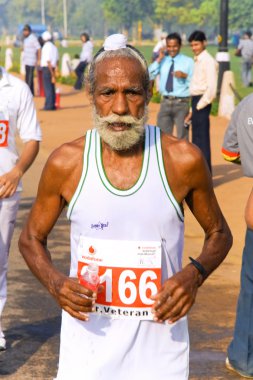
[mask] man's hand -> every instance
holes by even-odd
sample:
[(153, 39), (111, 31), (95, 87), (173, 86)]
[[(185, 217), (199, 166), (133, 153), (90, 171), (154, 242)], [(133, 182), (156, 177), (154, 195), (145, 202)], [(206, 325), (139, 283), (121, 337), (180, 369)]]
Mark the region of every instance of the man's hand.
[(23, 174), (17, 167), (14, 167), (10, 172), (3, 174), (5, 175), (0, 176), (0, 199), (11, 197), (15, 192), (17, 188), (19, 182)]
[(185, 124), (189, 124), (191, 122), (192, 116), (192, 111), (189, 111), (189, 112), (185, 118), (184, 121)]
[(191, 265), (189, 265), (181, 271), (177, 273), (166, 281), (159, 292), (151, 298), (155, 301), (153, 308), (154, 320), (158, 322), (163, 322), (167, 320), (171, 324), (177, 321), (184, 316), (185, 316), (192, 306), (194, 304), (198, 288), (200, 284), (199, 275), (198, 271)]
[(187, 78), (187, 74), (181, 71), (174, 71), (173, 74), (176, 78), (181, 78), (186, 79)]
[(162, 48), (159, 50), (159, 54), (157, 59), (156, 59), (159, 64), (163, 59), (165, 56), (166, 50), (163, 48)]
[(89, 317), (87, 313), (94, 312), (94, 307), (95, 301), (97, 297), (97, 293), (95, 293), (90, 290), (79, 284), (77, 278), (71, 278), (61, 275), (55, 283), (54, 288), (54, 293), (53, 295), (62, 309), (69, 313), (72, 317), (76, 318), (82, 321), (88, 321)]

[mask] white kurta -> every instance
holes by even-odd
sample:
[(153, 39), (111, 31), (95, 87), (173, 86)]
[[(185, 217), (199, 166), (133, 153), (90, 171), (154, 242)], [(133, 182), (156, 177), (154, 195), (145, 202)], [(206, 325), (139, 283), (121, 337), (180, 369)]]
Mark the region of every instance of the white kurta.
[[(68, 216), (71, 222), (71, 263), (70, 276), (76, 276), (86, 256), (102, 265), (106, 265), (103, 260), (99, 261), (103, 254), (103, 239), (106, 252), (105, 256), (110, 256), (109, 245), (113, 242), (118, 248), (117, 254), (111, 256), (116, 262), (109, 265), (113, 280), (119, 275), (120, 279), (113, 287), (112, 294), (106, 292), (107, 301), (111, 298), (117, 311), (107, 315), (91, 313), (89, 322), (80, 322), (63, 311), (62, 320), (60, 358), (57, 380), (83, 379), (88, 380), (138, 380), (142, 379), (149, 380), (156, 378), (160, 380), (188, 380), (188, 366), (189, 347), (187, 317), (172, 325), (156, 323), (152, 321), (138, 318), (134, 312), (129, 311), (138, 309), (138, 297), (145, 301), (141, 279), (142, 275), (148, 271), (155, 272), (158, 254), (153, 248), (158, 243), (161, 255), (160, 263), (161, 281), (158, 287), (169, 277), (181, 269), (182, 259), (184, 226), (182, 211), (171, 192), (164, 172), (159, 129), (151, 126), (146, 126), (145, 148), (141, 173), (137, 183), (129, 190), (118, 190), (110, 184), (103, 169), (101, 158), (101, 145), (98, 133), (94, 130), (87, 132), (82, 177), (68, 210)], [(136, 251), (129, 253), (129, 268), (127, 257), (126, 242), (138, 242)], [(80, 238), (95, 242), (86, 253), (85, 248), (80, 249)], [(126, 269), (129, 276), (126, 283), (121, 279)], [(157, 284), (151, 276), (148, 280), (155, 288)], [(105, 310), (110, 310), (110, 302), (108, 302)], [(122, 262), (123, 268), (119, 268), (118, 262)], [(138, 256), (137, 265), (133, 264)], [(129, 283), (129, 289), (124, 288)], [(119, 297), (114, 297), (117, 292)]]

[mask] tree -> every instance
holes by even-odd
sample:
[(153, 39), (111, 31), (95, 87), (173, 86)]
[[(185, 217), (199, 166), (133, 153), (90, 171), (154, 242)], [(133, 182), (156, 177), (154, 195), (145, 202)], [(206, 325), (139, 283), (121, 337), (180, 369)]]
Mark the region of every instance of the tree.
[(253, 13), (252, 0), (230, 0), (229, 7), (229, 22), (230, 28), (234, 29), (241, 29), (245, 30), (247, 29), (251, 29), (253, 25), (252, 26)]
[(163, 21), (170, 20), (176, 20), (180, 24), (186, 25), (189, 24), (197, 24), (198, 26), (207, 25), (212, 25), (218, 21), (218, 17), (219, 5), (218, 7), (219, 0), (192, 0), (187, 2), (183, 1), (173, 0), (156, 0), (155, 12), (157, 17), (160, 17)]
[(115, 26), (121, 27), (129, 31), (135, 22), (139, 20), (144, 20), (148, 16), (154, 13), (154, 0), (145, 1), (147, 0), (127, 0), (129, 1), (121, 0), (102, 0), (102, 6), (104, 10), (105, 17), (108, 22), (112, 22)]

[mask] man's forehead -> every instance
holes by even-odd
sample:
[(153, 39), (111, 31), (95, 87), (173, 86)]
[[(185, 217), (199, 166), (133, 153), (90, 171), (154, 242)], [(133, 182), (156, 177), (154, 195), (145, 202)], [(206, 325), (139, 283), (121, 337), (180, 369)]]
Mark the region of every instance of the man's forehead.
[(141, 83), (143, 76), (143, 70), (139, 61), (138, 60), (126, 57), (114, 57), (107, 60), (107, 58), (97, 64), (96, 71), (96, 79), (97, 83), (105, 80), (108, 81), (119, 78), (126, 78), (130, 81), (134, 81), (140, 83)]

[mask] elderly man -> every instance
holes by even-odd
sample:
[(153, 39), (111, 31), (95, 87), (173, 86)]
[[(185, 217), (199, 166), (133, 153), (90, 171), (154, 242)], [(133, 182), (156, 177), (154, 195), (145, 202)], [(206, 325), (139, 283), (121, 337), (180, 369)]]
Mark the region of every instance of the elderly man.
[[(236, 320), (233, 338), (228, 348), (228, 356), (226, 362), (227, 368), (246, 378), (253, 378), (253, 347), (252, 343), (253, 329), (252, 323), (253, 315), (253, 216), (253, 189), (246, 204), (245, 215), (245, 219), (247, 228), (242, 259), (241, 280), (241, 287), (238, 302)], [(253, 178), (253, 127), (252, 107), (253, 95), (252, 93), (239, 103), (234, 112), (224, 137), (222, 152), (225, 159), (231, 162), (242, 164), (242, 168), (245, 176)]]
[[(143, 56), (134, 48), (128, 45), (124, 35), (114, 35), (107, 38), (102, 49), (94, 57), (88, 75), (90, 96), (93, 106), (95, 129), (87, 132), (85, 136), (61, 147), (52, 154), (47, 163), (40, 182), (37, 198), (20, 239), (20, 250), (33, 273), (49, 291), (63, 309), (59, 366), (57, 380), (76, 379), (83, 375), (88, 380), (134, 379), (184, 380), (188, 378), (188, 361), (189, 347), (186, 315), (194, 302), (198, 288), (225, 257), (231, 245), (231, 236), (214, 194), (208, 169), (199, 150), (188, 142), (160, 133), (160, 129), (145, 124), (147, 119), (147, 108), (150, 97), (148, 68)], [(71, 228), (71, 260), (70, 277), (66, 277), (53, 264), (46, 243), (48, 235), (63, 209), (67, 205)], [(205, 232), (203, 250), (182, 269), (184, 218), (182, 205), (185, 199)], [(93, 291), (78, 282), (89, 263), (99, 264), (100, 286), (98, 291)]]
[[(23, 175), (33, 162), (39, 150), (39, 142), (41, 139), (41, 131), (37, 120), (35, 108), (32, 95), (26, 83), (8, 73), (0, 66), (0, 350), (6, 350), (6, 341), (1, 322), (3, 311), (7, 298), (7, 280), (8, 258), (9, 250), (13, 233), (22, 188), (21, 179)], [(25, 145), (20, 156), (18, 154), (15, 139), (17, 132)]]

